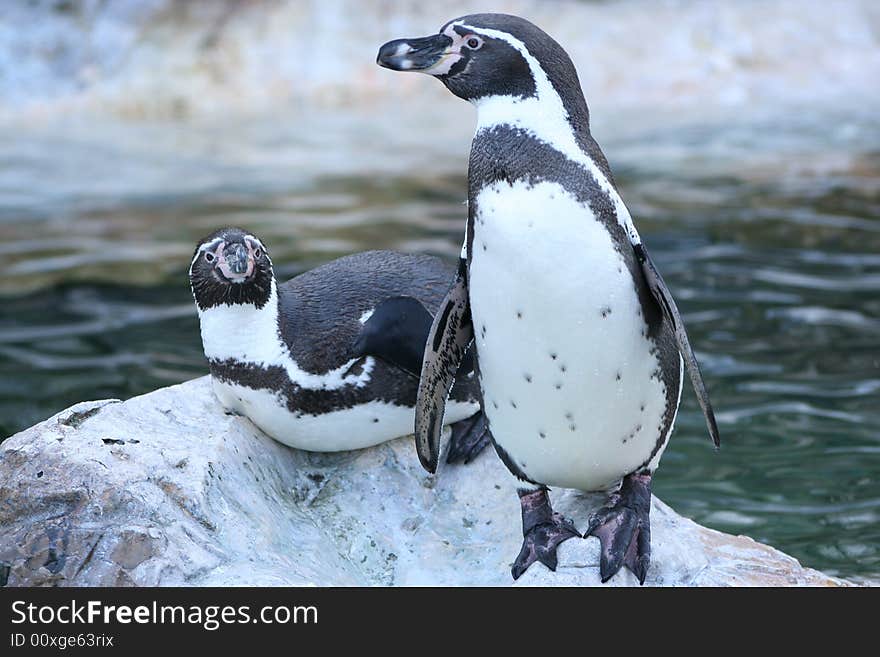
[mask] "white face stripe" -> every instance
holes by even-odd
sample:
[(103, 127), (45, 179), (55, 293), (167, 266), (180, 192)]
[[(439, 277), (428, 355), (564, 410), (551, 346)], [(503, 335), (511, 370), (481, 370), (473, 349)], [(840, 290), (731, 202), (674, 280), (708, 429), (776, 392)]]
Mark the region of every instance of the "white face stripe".
[[(428, 68), (416, 71), (434, 76), (446, 75), (456, 63), (462, 59), (461, 48), (466, 47), (466, 43), (469, 37), (473, 36), (472, 34), (462, 35), (458, 34), (453, 28), (461, 22), (457, 22), (449, 25), (442, 33), (452, 39), (452, 44), (447, 48), (445, 54), (435, 64)], [(394, 56), (401, 56), (407, 54), (410, 48), (407, 43), (403, 43), (398, 46)], [(408, 60), (403, 60), (400, 64), (402, 70), (408, 70), (412, 67), (412, 62)]]
[(472, 101), (478, 110), (477, 133), (498, 125), (509, 125), (524, 130), (580, 165), (596, 179), (600, 187), (612, 200), (615, 206), (618, 223), (625, 229), (632, 244), (640, 244), (641, 240), (628, 210), (617, 192), (595, 163), (580, 147), (569, 123), (569, 117), (562, 101), (539, 62), (529, 51), (523, 42), (509, 34), (499, 30), (469, 26), (462, 21), (458, 21), (452, 25), (463, 27), (475, 33), (505, 41), (521, 54), (529, 66), (535, 85), (537, 98), (523, 98), (508, 96), (490, 96), (476, 99)]
[(449, 25), (442, 33), (451, 38), (453, 42), (446, 50), (446, 52), (437, 63), (426, 69), (419, 71), (433, 76), (446, 75), (456, 63), (462, 59), (460, 51), (465, 39), (453, 30), (453, 25)]
[[(198, 259), (205, 251), (212, 250), (226, 239), (222, 237), (217, 237), (207, 242), (201, 244), (198, 248), (191, 262), (189, 270), (189, 275), (192, 275), (194, 265)], [(267, 251), (261, 240), (251, 234), (246, 234), (244, 238), (251, 241), (256, 247), (261, 249), (271, 264)]]
[(192, 276), (194, 266), (196, 262), (203, 253), (208, 250), (212, 249), (221, 242), (224, 240), (219, 237), (214, 239), (199, 246), (191, 262), (189, 270), (189, 275)]
[(251, 234), (246, 234), (244, 239), (251, 241), (253, 245), (262, 249), (265, 250), (265, 246), (262, 243), (258, 238)]

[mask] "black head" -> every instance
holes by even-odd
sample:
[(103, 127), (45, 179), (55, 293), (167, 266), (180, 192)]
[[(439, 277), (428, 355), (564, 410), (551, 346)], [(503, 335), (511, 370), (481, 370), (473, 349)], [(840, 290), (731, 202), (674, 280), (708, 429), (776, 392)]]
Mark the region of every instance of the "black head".
[(564, 49), (540, 28), (520, 17), (503, 14), (475, 14), (455, 19), (445, 24), (438, 34), (422, 38), (393, 40), (381, 46), (377, 59), (380, 66), (400, 71), (416, 71), (433, 75), (442, 81), (452, 93), (466, 100), (473, 101), (492, 96), (510, 96), (526, 98), (538, 95), (536, 75), (522, 50), (523, 46), (538, 63), (554, 86), (574, 83), (579, 94), (580, 89), (574, 67)]
[(189, 272), (191, 286), (196, 305), (203, 310), (222, 305), (243, 305), (250, 304), (262, 309), (270, 298), (274, 276), (271, 261), (265, 247), (259, 239), (241, 228), (228, 227), (218, 230), (201, 240), (196, 248)]

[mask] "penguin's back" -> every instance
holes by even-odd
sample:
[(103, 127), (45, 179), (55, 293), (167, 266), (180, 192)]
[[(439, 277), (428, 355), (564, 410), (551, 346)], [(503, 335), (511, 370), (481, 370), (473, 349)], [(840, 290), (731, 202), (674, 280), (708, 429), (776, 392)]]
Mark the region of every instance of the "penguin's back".
[(279, 318), (282, 337), (300, 366), (307, 371), (320, 372), (337, 367), (349, 358), (348, 348), (355, 342), (366, 320), (379, 304), (392, 297), (413, 297), (434, 316), (453, 279), (454, 267), (437, 257), (383, 250), (376, 250), (345, 256), (299, 275), (279, 286)]

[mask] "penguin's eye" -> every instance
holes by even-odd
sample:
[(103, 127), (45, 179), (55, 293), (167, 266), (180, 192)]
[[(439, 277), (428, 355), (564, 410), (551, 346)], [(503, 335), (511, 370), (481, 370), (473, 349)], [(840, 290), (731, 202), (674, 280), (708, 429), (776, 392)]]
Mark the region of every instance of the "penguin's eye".
[(482, 40), (478, 37), (474, 36), (470, 36), (466, 41), (466, 46), (472, 50), (476, 50), (480, 48), (483, 44)]
[(262, 251), (260, 248), (256, 248), (254, 252), (254, 258), (256, 259), (260, 259), (262, 256)]
[(213, 253), (205, 251), (205, 260), (210, 263), (214, 261), (215, 257)]

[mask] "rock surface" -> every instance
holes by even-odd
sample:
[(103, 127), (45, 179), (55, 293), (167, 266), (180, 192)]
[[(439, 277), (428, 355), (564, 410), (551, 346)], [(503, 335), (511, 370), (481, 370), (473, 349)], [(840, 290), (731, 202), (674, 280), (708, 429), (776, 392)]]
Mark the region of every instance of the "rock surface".
[[(0, 585), (511, 585), (509, 567), (522, 542), (515, 482), (492, 452), (486, 452), (469, 466), (446, 466), (435, 478), (422, 471), (408, 437), (360, 452), (318, 454), (292, 450), (269, 439), (244, 418), (224, 414), (205, 377), (122, 402), (111, 400), (80, 403), (0, 444)], [(794, 558), (752, 540), (707, 529), (679, 516), (655, 497), (652, 510), (653, 559), (647, 585), (838, 585), (847, 583), (800, 566)], [(569, 540), (560, 549), (557, 573), (535, 564), (515, 585), (598, 585), (598, 540)], [(584, 529), (590, 509), (603, 499), (565, 491), (554, 493), (554, 505)], [(635, 585), (637, 581), (624, 571), (607, 585)]]

